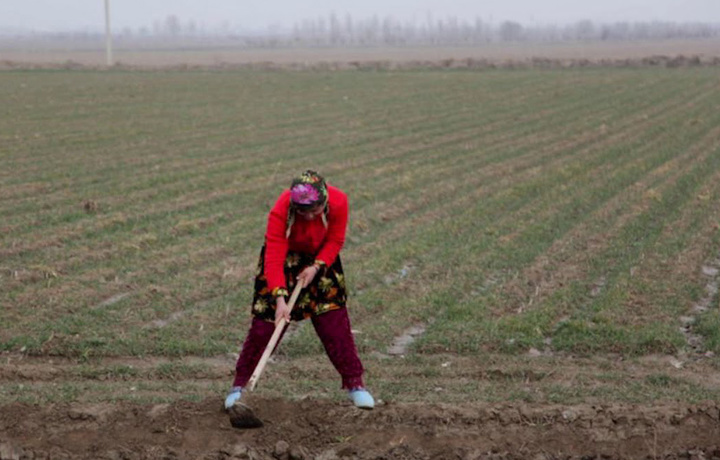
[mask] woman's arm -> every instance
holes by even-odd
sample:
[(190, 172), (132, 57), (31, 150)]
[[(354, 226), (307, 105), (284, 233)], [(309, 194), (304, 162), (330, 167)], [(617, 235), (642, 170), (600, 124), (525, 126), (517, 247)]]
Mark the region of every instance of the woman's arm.
[(339, 189), (329, 186), (330, 200), (330, 205), (328, 219), (328, 228), (325, 240), (316, 257), (316, 261), (322, 264), (329, 266), (333, 264), (337, 256), (344, 245), (345, 241), (349, 210), (347, 195)]
[(278, 199), (269, 214), (265, 239), (266, 248), (265, 249), (264, 271), (267, 281), (268, 287), (275, 296), (277, 288), (287, 290), (286, 282), (284, 272), (284, 264), (287, 256), (288, 248), (288, 240), (286, 236), (287, 216), (289, 204), (289, 192), (285, 191)]

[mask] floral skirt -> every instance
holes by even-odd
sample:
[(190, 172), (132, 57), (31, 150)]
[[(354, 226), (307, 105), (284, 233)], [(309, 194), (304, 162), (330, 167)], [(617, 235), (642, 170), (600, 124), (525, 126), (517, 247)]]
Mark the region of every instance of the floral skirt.
[[(302, 290), (291, 313), (291, 320), (299, 321), (320, 314), (345, 307), (347, 296), (343, 270), (339, 254), (332, 265), (322, 267), (311, 284), (306, 288)], [(269, 288), (264, 273), (264, 267), (265, 245), (260, 254), (255, 282), (252, 313), (255, 317), (267, 321), (274, 322), (276, 304)], [(290, 293), (294, 289), (298, 275), (306, 267), (313, 264), (315, 260), (315, 255), (289, 251), (284, 266), (285, 279)]]

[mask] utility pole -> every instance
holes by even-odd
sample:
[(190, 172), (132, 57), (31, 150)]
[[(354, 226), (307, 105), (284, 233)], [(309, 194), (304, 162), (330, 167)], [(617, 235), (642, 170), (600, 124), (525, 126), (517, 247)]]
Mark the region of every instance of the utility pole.
[(112, 36), (110, 20), (110, 9), (109, 0), (104, 0), (105, 6), (105, 13), (106, 35), (106, 63), (108, 67), (113, 66), (112, 45)]

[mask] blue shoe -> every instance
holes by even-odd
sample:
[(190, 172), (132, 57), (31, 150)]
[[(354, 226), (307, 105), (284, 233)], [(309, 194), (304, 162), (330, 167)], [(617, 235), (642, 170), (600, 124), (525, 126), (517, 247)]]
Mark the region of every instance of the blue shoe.
[(242, 387), (233, 387), (228, 394), (225, 400), (224, 406), (226, 410), (229, 410), (234, 404), (240, 400), (242, 393)]
[(356, 407), (363, 409), (373, 409), (375, 404), (374, 399), (370, 393), (366, 389), (362, 388), (356, 388), (349, 391), (348, 394), (350, 398)]

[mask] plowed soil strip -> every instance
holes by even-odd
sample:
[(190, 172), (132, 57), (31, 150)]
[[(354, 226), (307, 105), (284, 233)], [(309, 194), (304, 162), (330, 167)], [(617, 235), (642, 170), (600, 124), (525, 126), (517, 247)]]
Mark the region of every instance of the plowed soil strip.
[(234, 430), (216, 400), (143, 406), (128, 403), (87, 405), (63, 404), (41, 407), (16, 404), (4, 406), (0, 412), (0, 450), (6, 458), (74, 458), (82, 459), (119, 458), (130, 460), (152, 458), (196, 459), (201, 458), (271, 458), (290, 454), (299, 459), (349, 457), (359, 459), (393, 458), (414, 459), (441, 458), (476, 458), (515, 459), (538, 457), (627, 459), (636, 458), (711, 458), (719, 453), (720, 428), (718, 404), (691, 406), (677, 404), (646, 407), (631, 405), (560, 406), (467, 404), (461, 407), (415, 404), (381, 404), (373, 412), (362, 412), (344, 403), (332, 403), (314, 400), (292, 401), (257, 398), (253, 402), (256, 413), (265, 423), (265, 428), (248, 431)]

